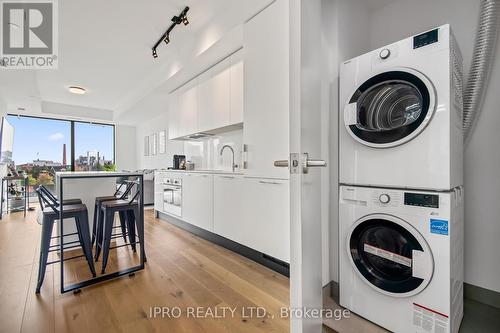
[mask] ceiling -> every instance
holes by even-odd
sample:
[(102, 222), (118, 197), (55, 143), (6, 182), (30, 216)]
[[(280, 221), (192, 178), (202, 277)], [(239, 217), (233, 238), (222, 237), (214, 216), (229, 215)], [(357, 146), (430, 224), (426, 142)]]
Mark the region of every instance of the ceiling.
[[(146, 1), (100, 0), (59, 1), (59, 66), (57, 70), (2, 70), (0, 77), (0, 96), (7, 104), (9, 112), (30, 113), (48, 113), (59, 114), (66, 106), (73, 111), (67, 115), (73, 117), (87, 117), (102, 119), (117, 118), (133, 109), (136, 104), (172, 78), (187, 70), (187, 66), (202, 55), (222, 37), (268, 4), (272, 0), (150, 0)], [(190, 25), (178, 25), (172, 33), (170, 45), (161, 44), (158, 49), (159, 58), (153, 59), (150, 49), (170, 24), (171, 17), (178, 14), (186, 5), (190, 7), (188, 15)], [(87, 95), (70, 94), (66, 88), (71, 85), (78, 85), (87, 89)]]

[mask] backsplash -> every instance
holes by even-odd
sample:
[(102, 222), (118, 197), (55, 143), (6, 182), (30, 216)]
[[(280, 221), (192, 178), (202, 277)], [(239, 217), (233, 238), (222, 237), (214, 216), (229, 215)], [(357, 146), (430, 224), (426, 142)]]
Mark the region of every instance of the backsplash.
[(222, 156), (220, 156), (220, 150), (225, 145), (229, 145), (234, 149), (235, 155), (235, 162), (238, 166), (237, 170), (241, 168), (241, 161), (243, 141), (243, 129), (239, 129), (229, 132), (223, 133), (210, 137), (194, 141), (184, 141), (184, 152), (187, 160), (193, 162), (195, 165), (195, 169), (231, 170), (232, 168), (231, 164), (232, 160), (231, 152), (229, 149), (225, 149)]

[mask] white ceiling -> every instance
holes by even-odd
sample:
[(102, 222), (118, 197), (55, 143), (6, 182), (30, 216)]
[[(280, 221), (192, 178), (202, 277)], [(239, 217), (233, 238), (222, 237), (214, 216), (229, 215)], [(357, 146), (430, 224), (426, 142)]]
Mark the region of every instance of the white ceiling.
[[(59, 1), (59, 68), (55, 70), (2, 70), (0, 77), (0, 94), (7, 104), (10, 112), (19, 108), (25, 108), (24, 113), (60, 113), (65, 105), (76, 106), (70, 116), (109, 119), (109, 113), (113, 111), (115, 119), (121, 114), (133, 109), (133, 106), (171, 78), (186, 70), (187, 66), (222, 37), (268, 4), (272, 0), (150, 0), (146, 1), (120, 0), (88, 0), (84, 1)], [(158, 49), (159, 58), (153, 59), (150, 49), (170, 24), (171, 17), (178, 14), (187, 4), (190, 8), (188, 15), (190, 25), (178, 25), (172, 33), (170, 45), (161, 44)], [(66, 88), (71, 85), (79, 85), (87, 88), (87, 95), (72, 95)], [(90, 108), (87, 116), (84, 108)], [(103, 116), (99, 118), (99, 109)]]

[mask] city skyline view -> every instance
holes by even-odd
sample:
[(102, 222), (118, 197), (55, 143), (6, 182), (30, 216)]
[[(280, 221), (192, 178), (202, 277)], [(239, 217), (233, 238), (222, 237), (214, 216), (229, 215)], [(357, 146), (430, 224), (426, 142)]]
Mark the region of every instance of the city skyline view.
[[(66, 144), (67, 165), (71, 163), (70, 159), (71, 155), (71, 127), (70, 122), (59, 120), (40, 118), (20, 117), (11, 115), (6, 117), (8, 121), (14, 128), (14, 140), (12, 158), (16, 165), (26, 164), (38, 160), (44, 160), (62, 163), (63, 159), (63, 145)], [(113, 126), (75, 122), (75, 160), (82, 156), (87, 156), (87, 152), (99, 152), (100, 157), (108, 161), (114, 161), (114, 155), (113, 151), (114, 141)]]

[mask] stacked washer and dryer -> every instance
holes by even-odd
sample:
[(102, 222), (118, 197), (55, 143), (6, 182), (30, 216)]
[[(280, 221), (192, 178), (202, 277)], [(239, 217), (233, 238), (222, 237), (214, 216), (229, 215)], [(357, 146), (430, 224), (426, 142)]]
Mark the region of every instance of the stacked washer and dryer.
[(391, 331), (401, 333), (416, 332), (457, 333), (463, 314), (463, 172), (462, 91), (463, 79), (461, 55), (448, 24), (400, 41), (342, 63), (340, 89), (341, 106), (339, 123), (340, 161), (339, 225), (340, 277), (340, 305)]

